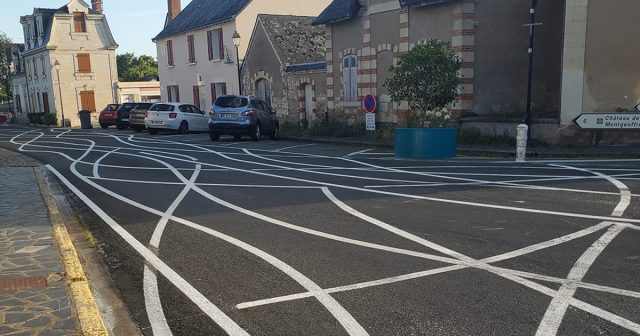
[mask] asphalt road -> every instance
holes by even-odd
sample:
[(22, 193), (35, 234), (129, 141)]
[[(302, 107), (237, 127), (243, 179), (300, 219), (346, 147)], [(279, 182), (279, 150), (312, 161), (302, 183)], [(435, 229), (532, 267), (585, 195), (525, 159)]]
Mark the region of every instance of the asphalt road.
[(398, 160), (384, 150), (280, 141), (240, 142), (225, 138), (213, 144), (206, 134), (152, 136), (131, 131), (0, 128), (0, 145), (42, 160), (85, 208), (89, 227), (99, 242), (113, 276), (136, 323), (145, 335), (638, 335), (640, 329), (640, 160), (538, 160), (521, 164), (499, 159), (458, 158), (444, 161)]

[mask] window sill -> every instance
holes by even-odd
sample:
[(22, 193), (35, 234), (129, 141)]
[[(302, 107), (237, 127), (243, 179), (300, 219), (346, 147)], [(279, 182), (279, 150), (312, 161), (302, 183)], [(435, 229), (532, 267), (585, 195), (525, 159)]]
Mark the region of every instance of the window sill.
[(188, 66), (192, 66), (197, 65), (197, 62), (190, 62), (192, 63), (187, 63)]
[(171, 69), (175, 68), (175, 65), (168, 65), (167, 68)]
[(94, 77), (95, 75), (95, 73), (93, 72), (77, 72), (74, 74), (76, 78), (81, 78)]
[(223, 60), (221, 59), (213, 59), (209, 61), (212, 63), (222, 63)]

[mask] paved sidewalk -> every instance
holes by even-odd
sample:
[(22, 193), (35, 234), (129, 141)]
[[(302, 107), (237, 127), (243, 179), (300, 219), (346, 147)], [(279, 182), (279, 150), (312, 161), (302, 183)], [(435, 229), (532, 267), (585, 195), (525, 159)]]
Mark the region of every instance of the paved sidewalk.
[(81, 335), (68, 286), (64, 279), (64, 267), (57, 244), (53, 236), (52, 227), (49, 221), (47, 207), (44, 203), (34, 169), (39, 163), (21, 155), (0, 149), (0, 335)]

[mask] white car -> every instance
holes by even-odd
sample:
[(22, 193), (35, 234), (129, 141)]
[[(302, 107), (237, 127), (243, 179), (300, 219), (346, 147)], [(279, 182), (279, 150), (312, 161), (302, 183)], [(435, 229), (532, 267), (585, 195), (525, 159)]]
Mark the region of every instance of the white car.
[(156, 103), (147, 112), (145, 118), (145, 125), (150, 134), (155, 134), (161, 130), (165, 130), (176, 131), (180, 134), (187, 134), (191, 131), (208, 131), (208, 126), (209, 116), (195, 106), (189, 104), (177, 103)]

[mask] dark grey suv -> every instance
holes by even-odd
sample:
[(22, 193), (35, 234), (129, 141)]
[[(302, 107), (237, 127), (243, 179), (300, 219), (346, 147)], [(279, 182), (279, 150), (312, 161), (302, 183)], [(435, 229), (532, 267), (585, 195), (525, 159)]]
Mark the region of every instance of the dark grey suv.
[(233, 135), (235, 139), (239, 140), (244, 135), (250, 136), (254, 141), (258, 141), (262, 135), (269, 134), (272, 140), (278, 139), (279, 135), (279, 122), (275, 111), (272, 110), (269, 104), (257, 98), (249, 96), (225, 95), (217, 98), (210, 111), (209, 130), (211, 140), (218, 141), (221, 135)]

